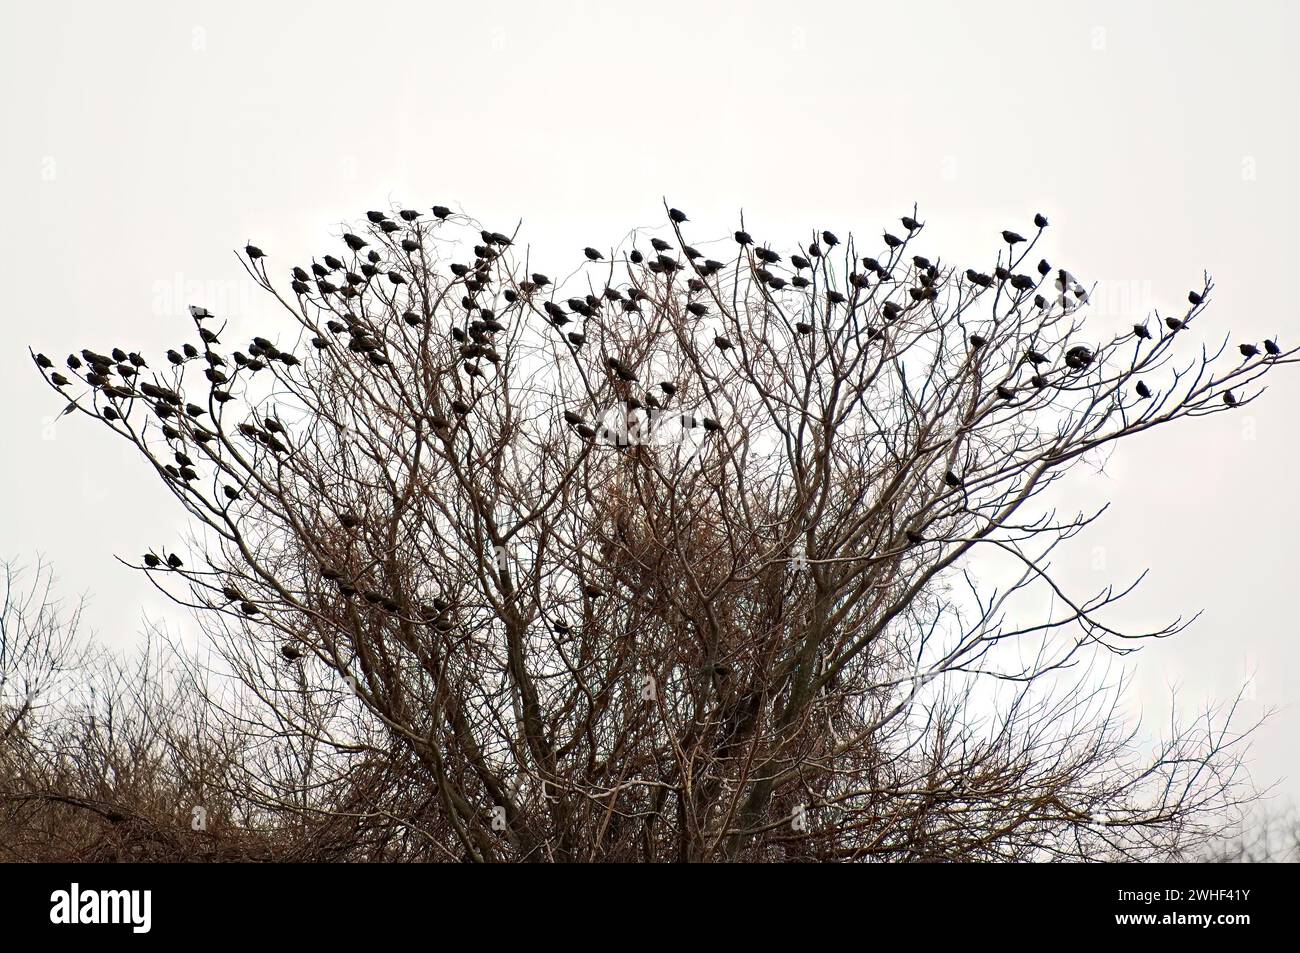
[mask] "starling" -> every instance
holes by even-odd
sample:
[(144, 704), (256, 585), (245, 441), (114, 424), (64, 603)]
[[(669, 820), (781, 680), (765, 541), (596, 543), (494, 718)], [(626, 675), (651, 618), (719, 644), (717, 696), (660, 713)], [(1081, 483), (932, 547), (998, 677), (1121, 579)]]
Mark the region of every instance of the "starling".
[(176, 569), (182, 568), (183, 564), (180, 558), (174, 554), (170, 554), (167, 558), (167, 563), (171, 568)]
[(669, 397), (674, 396), (677, 390), (676, 385), (670, 382), (661, 382), (659, 385), (660, 389)]
[(1237, 404), (1237, 399), (1230, 390), (1223, 393), (1223, 400), (1224, 404), (1230, 407), (1235, 407)]
[(803, 322), (797, 322), (794, 326), (797, 332), (804, 335), (811, 334), (813, 330), (813, 325)]
[(703, 317), (708, 314), (708, 307), (704, 304), (700, 302), (693, 302), (687, 305), (687, 310), (693, 315), (697, 317)]
[(469, 405), (459, 400), (453, 400), (450, 404), (450, 409), (459, 416), (465, 416), (469, 414), (471, 409)]
[(889, 233), (884, 233), (883, 238), (884, 243), (890, 248), (896, 248), (902, 245), (904, 241)]
[(1034, 364), (1035, 366), (1040, 365), (1049, 361), (1048, 357), (1032, 349), (1025, 352), (1025, 361)]
[(261, 258), (265, 257), (264, 252), (259, 248), (248, 243), (245, 248), (246, 255), (252, 260), (255, 261)]
[(743, 246), (748, 245), (753, 243), (753, 238), (747, 231), (739, 230), (734, 233), (734, 238), (737, 243)]
[(594, 248), (589, 246), (584, 249), (584, 254), (589, 260), (594, 261), (603, 260), (603, 254)]
[[(301, 652), (299, 648), (291, 643), (285, 642), (280, 648), (280, 653), (287, 661), (292, 662), (297, 661), (301, 656)], [(241, 608), (245, 605), (249, 605), (248, 603), (244, 603)]]
[(331, 255), (327, 254), (323, 256), (327, 267), (332, 271), (344, 270), (344, 266), (342, 261)]
[(585, 439), (590, 440), (595, 438), (596, 432), (593, 428), (585, 424), (580, 424), (575, 427), (577, 433)]
[(1178, 319), (1171, 317), (1166, 317), (1165, 322), (1166, 326), (1172, 331), (1176, 332), (1185, 328), (1185, 323)]
[(239, 492), (233, 487), (229, 485), (223, 485), (223, 492), (227, 499), (231, 501), (234, 501), (240, 498)]
[(903, 216), (900, 221), (909, 232), (914, 231), (922, 226), (913, 218), (909, 216)]
[(722, 429), (720, 423), (715, 419), (708, 417), (703, 417), (702, 424), (706, 431), (711, 433), (720, 431)]
[(1151, 397), (1152, 393), (1148, 386), (1144, 382), (1139, 381), (1136, 386), (1136, 391), (1140, 398), (1147, 399)]
[(436, 217), (441, 220), (445, 220), (451, 214), (451, 210), (444, 206), (434, 205), (431, 210)]
[(143, 559), (145, 564), (150, 568), (157, 568), (161, 565), (161, 561), (155, 554), (150, 553), (144, 555)]
[(951, 470), (947, 470), (944, 476), (944, 481), (947, 486), (951, 488), (958, 488), (963, 485), (963, 481)]
[(669, 213), (670, 220), (675, 223), (680, 224), (690, 220), (683, 212), (675, 208), (670, 208)]
[(1036, 227), (1040, 229), (1047, 227), (1049, 223), (1047, 218), (1041, 213), (1036, 213), (1033, 220)]
[(358, 252), (363, 248), (367, 246), (368, 242), (353, 234), (349, 233), (344, 233), (343, 239), (348, 248), (354, 252)]
[(656, 252), (665, 252), (671, 249), (673, 246), (666, 241), (656, 237), (651, 239), (651, 244)]
[(215, 317), (207, 308), (194, 305), (190, 305), (188, 309), (193, 318), (197, 320), (202, 320)]
[(1259, 349), (1253, 344), (1239, 344), (1239, 349), (1244, 358), (1249, 359), (1259, 355)]
[(1280, 354), (1281, 350), (1277, 343), (1272, 339), (1266, 339), (1264, 342), (1265, 349), (1268, 355), (1272, 356), (1276, 356)]
[(584, 418), (573, 411), (567, 410), (563, 412), (563, 416), (567, 424), (574, 426), (578, 425), (584, 422)]
[(55, 372), (50, 375), (50, 379), (55, 385), (57, 387), (61, 388), (69, 385), (70, 381), (64, 376), (57, 372)]
[(259, 614), (260, 610), (253, 604), (247, 601), (242, 601), (240, 604), (240, 608), (243, 613), (248, 616), (255, 616)]
[(1135, 336), (1141, 339), (1151, 339), (1151, 333), (1144, 323), (1133, 325), (1133, 332)]
[(46, 355), (38, 353), (35, 357), (35, 361), (40, 368), (44, 369), (53, 368), (53, 363)]
[(1007, 244), (1012, 245), (1023, 242), (1027, 239), (1013, 231), (1007, 230), (1003, 230), (1001, 234), (1003, 239)]
[(839, 240), (831, 231), (822, 231), (822, 242), (828, 247), (833, 247), (839, 244)]
[(799, 255), (792, 255), (790, 261), (793, 266), (798, 270), (807, 269), (811, 267), (811, 262)]
[(1203, 296), (1193, 290), (1188, 293), (1188, 301), (1194, 306), (1199, 306), (1203, 301)]
[(1065, 362), (1070, 369), (1077, 370), (1081, 370), (1090, 366), (1094, 359), (1094, 354), (1088, 347), (1081, 345), (1076, 345), (1067, 350), (1065, 354)]
[(732, 342), (727, 338), (718, 334), (714, 339), (715, 346), (717, 346), (719, 350), (725, 351), (732, 348), (733, 346)]
[(846, 303), (847, 299), (840, 291), (829, 291), (827, 294), (828, 301), (832, 304), (841, 304)]
[(1014, 398), (1015, 394), (1013, 389), (1005, 385), (998, 385), (996, 392), (999, 398), (1003, 400), (1010, 400)]
[(585, 340), (585, 335), (579, 332), (569, 332), (567, 335), (567, 339), (573, 347), (578, 348), (584, 344)]
[(185, 343), (182, 348), (185, 357), (190, 359), (198, 357), (199, 353), (196, 347), (193, 344)]

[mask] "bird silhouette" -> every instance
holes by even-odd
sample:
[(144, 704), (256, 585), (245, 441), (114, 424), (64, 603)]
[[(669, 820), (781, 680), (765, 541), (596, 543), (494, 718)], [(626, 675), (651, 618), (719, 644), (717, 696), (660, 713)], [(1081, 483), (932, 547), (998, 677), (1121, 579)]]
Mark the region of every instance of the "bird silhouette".
[(1260, 352), (1256, 345), (1248, 343), (1239, 345), (1239, 350), (1245, 359), (1249, 359), (1258, 356)]
[(1152, 395), (1152, 393), (1148, 386), (1143, 382), (1139, 381), (1136, 386), (1136, 391), (1141, 399), (1149, 399)]
[(1237, 399), (1231, 390), (1223, 392), (1223, 402), (1230, 407), (1235, 407), (1238, 403)]
[(183, 562), (175, 553), (167, 555), (167, 564), (173, 569), (178, 569), (183, 567)]
[(670, 220), (675, 223), (680, 224), (689, 221), (686, 215), (678, 209), (674, 208), (670, 208), (669, 213)]
[(1203, 301), (1203, 296), (1194, 291), (1190, 291), (1187, 297), (1189, 302), (1194, 306), (1199, 306)]
[(587, 258), (592, 261), (596, 261), (603, 260), (603, 254), (593, 247), (587, 246), (589, 247), (584, 248), (584, 253)]
[(431, 210), (435, 217), (441, 220), (445, 220), (451, 214), (451, 210), (447, 207), (439, 205), (434, 205)]
[(1083, 345), (1076, 345), (1067, 350), (1065, 357), (1065, 362), (1070, 369), (1077, 370), (1081, 370), (1089, 366), (1094, 361), (1094, 355), (1090, 348)]
[(1135, 336), (1141, 339), (1151, 339), (1151, 333), (1144, 323), (1133, 325), (1133, 332)]
[(945, 472), (944, 481), (947, 486), (951, 488), (958, 488), (963, 485), (963, 481), (950, 469)]
[(251, 244), (246, 244), (245, 251), (250, 260), (255, 261), (264, 257), (265, 257), (265, 253), (259, 248)]
[(823, 231), (821, 235), (823, 243), (828, 247), (833, 247), (839, 244), (839, 240), (831, 231)]
[(753, 243), (753, 238), (747, 231), (739, 230), (734, 233), (734, 238), (737, 243), (743, 246), (749, 245)]
[(1001, 233), (1003, 241), (1010, 245), (1014, 245), (1026, 241), (1024, 237), (1014, 231), (1004, 230)]
[(155, 555), (151, 553), (146, 553), (143, 558), (144, 563), (150, 568), (158, 568), (161, 564), (161, 560)]
[(1272, 339), (1266, 339), (1264, 342), (1266, 353), (1271, 356), (1275, 356), (1280, 355), (1281, 350), (1277, 343)]
[(1172, 317), (1168, 317), (1164, 319), (1166, 325), (1171, 331), (1176, 332), (1185, 328), (1186, 326), (1184, 322), (1178, 319)]

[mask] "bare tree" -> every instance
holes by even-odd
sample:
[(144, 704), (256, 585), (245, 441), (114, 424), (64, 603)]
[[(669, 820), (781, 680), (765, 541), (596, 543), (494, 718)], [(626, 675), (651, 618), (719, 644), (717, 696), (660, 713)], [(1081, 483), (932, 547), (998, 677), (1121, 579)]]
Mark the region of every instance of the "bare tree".
[[(511, 235), (438, 207), (368, 213), (335, 250), (275, 283), (262, 250), (249, 245), (240, 260), (293, 323), (236, 351), (221, 320), (194, 304), (192, 342), (151, 363), (122, 350), (68, 356), (69, 376), (33, 356), (70, 411), (94, 418), (130, 443), (194, 520), (192, 546), (157, 548), (139, 565), (163, 591), (194, 611), (257, 706), (247, 728), (282, 759), (270, 785), (245, 772), (266, 810), (290, 813), (347, 856), (485, 860), (946, 860), (1173, 856), (1203, 843), (1250, 794), (1229, 706), (1146, 750), (1118, 713), (1103, 661), (1183, 628), (1181, 619), (1150, 633), (1117, 628), (1111, 610), (1137, 583), (1077, 595), (1052, 575), (1048, 554), (1092, 525), (1099, 513), (1059, 516), (1043, 496), (1071, 467), (1146, 429), (1249, 404), (1264, 373), (1296, 357), (1273, 344), (1189, 348), (1213, 290), (1208, 276), (1184, 308), (1104, 339), (1085, 324), (1089, 290), (1067, 270), (1036, 259), (1047, 219), (1027, 239), (1008, 230), (987, 272), (925, 257), (924, 225), (912, 216), (869, 246), (822, 231), (779, 251), (745, 233), (692, 248), (687, 217), (671, 208), (656, 235), (634, 233), (618, 249), (585, 248), (582, 266), (554, 282)], [(1051, 614), (1023, 618), (1033, 593), (1051, 595)]]

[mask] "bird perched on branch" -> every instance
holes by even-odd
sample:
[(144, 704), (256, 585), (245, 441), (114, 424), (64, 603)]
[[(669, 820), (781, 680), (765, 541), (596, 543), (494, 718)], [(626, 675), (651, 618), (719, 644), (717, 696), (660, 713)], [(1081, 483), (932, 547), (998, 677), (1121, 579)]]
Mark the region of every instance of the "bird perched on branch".
[(1024, 237), (1014, 231), (1008, 230), (1003, 230), (1001, 233), (1003, 240), (1009, 245), (1013, 245), (1026, 241)]

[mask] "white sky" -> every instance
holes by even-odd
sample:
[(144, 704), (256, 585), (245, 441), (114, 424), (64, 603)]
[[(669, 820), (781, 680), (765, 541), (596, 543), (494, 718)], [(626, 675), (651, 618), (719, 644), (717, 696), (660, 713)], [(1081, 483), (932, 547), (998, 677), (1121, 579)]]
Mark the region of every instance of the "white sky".
[[(7, 4), (0, 13), (0, 201), (6, 347), (0, 347), (0, 557), (52, 559), (66, 597), (90, 593), (89, 619), (107, 641), (129, 645), (145, 616), (177, 618), (146, 582), (111, 559), (175, 541), (181, 515), (128, 449), (78, 417), (47, 428), (60, 407), (25, 356), (27, 343), (52, 354), (118, 345), (156, 355), (172, 343), (190, 301), (230, 316), (242, 336), (269, 314), (229, 252), (251, 238), (284, 269), (320, 251), (342, 220), (388, 203), (457, 205), (503, 232), (521, 218), (539, 268), (565, 274), (584, 245), (610, 246), (634, 226), (659, 223), (661, 195), (688, 212), (700, 240), (728, 235), (741, 208), (750, 232), (783, 246), (815, 227), (873, 235), (919, 203), (930, 248), (951, 260), (992, 258), (1000, 228), (1027, 228), (1035, 210), (1052, 218), (1047, 256), (1088, 282), (1100, 280), (1098, 323), (1121, 326), (1148, 308), (1173, 306), (1210, 269), (1219, 289), (1201, 333), (1300, 340), (1292, 275), (1297, 251), (1297, 7), (1283, 3), (527, 3), (499, 0), (490, 4), (268, 3)], [(1153, 571), (1123, 616), (1139, 627), (1205, 609), (1192, 631), (1139, 656), (1135, 700), (1157, 729), (1174, 685), (1186, 710), (1235, 693), (1248, 669), (1257, 671), (1245, 718), (1280, 709), (1256, 741), (1255, 781), (1300, 796), (1300, 650), (1291, 607), (1300, 519), (1295, 491), (1300, 377), (1286, 369), (1248, 412), (1181, 424), (1130, 443), (1101, 476), (1078, 481), (1081, 504), (1110, 497), (1110, 514), (1059, 565), (1081, 587)], [(1093, 569), (1093, 546), (1105, 546), (1105, 572)]]

